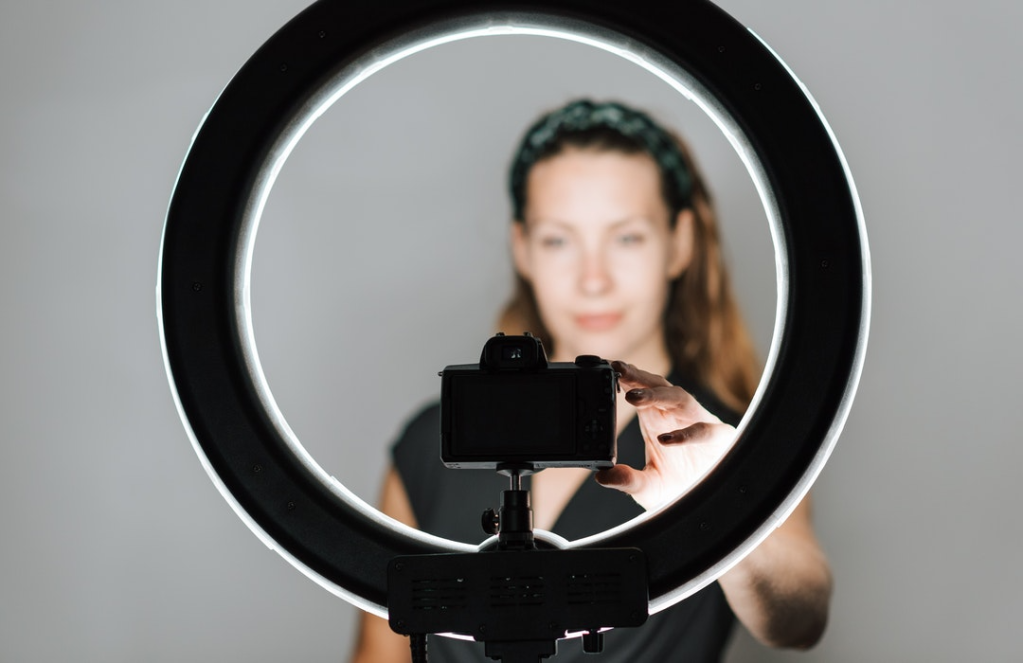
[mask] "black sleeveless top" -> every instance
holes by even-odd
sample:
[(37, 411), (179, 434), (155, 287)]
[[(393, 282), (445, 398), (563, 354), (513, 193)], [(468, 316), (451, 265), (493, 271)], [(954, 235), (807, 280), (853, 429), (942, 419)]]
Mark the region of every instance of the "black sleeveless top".
[[(508, 478), (488, 470), (450, 470), (439, 461), (440, 433), (439, 405), (430, 405), (411, 420), (392, 450), (394, 463), (408, 495), (419, 529), (435, 535), (474, 544), (486, 539), (480, 524), (481, 513), (488, 507), (498, 508), (502, 491), (508, 489)], [(720, 661), (736, 620), (717, 582), (686, 599), (654, 615), (640, 628), (618, 628), (604, 634), (604, 651), (599, 657), (583, 654), (580, 641), (559, 641), (557, 663), (623, 663), (675, 661), (698, 663)], [(630, 496), (587, 479), (575, 493), (552, 528), (555, 533), (570, 540), (596, 534), (638, 516), (644, 511)], [(476, 663), (488, 661), (483, 652), (483, 644), (435, 636), (429, 640), (430, 663)], [(618, 439), (618, 462), (641, 468), (645, 465), (644, 444), (637, 419), (631, 420)], [(728, 423), (736, 424), (739, 418), (708, 392), (675, 374), (670, 381), (686, 389), (706, 408)]]

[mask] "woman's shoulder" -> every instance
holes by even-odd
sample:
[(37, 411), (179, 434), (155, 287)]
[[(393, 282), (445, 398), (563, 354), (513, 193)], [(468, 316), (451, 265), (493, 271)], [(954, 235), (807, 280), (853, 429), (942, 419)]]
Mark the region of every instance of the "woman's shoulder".
[(439, 423), (440, 413), (440, 405), (439, 401), (432, 401), (422, 406), (411, 414), (406, 420), (404, 427), (404, 432), (419, 432), (426, 428)]
[(423, 453), (429, 448), (436, 456), (439, 446), (440, 414), (440, 407), (439, 402), (431, 402), (416, 410), (406, 421), (396, 441), (391, 448), (397, 462), (399, 453), (403, 456), (414, 454), (418, 455)]

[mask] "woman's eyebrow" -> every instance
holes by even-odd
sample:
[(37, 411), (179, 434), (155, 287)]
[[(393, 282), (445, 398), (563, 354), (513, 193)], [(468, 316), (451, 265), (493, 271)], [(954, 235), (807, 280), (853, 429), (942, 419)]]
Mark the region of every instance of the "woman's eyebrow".
[(611, 224), (611, 228), (614, 229), (639, 223), (648, 226), (652, 224), (652, 220), (648, 216), (642, 215), (633, 215), (614, 222)]
[[(574, 229), (576, 225), (570, 221), (562, 220), (556, 217), (548, 217), (546, 218), (527, 218), (525, 221), (528, 226), (538, 226), (545, 225), (556, 226), (567, 229)], [(609, 228), (614, 229), (636, 223), (641, 223), (645, 225), (653, 224), (651, 218), (645, 215), (637, 214), (611, 221), (607, 224)]]
[(567, 221), (561, 220), (555, 217), (545, 217), (543, 218), (527, 218), (525, 222), (527, 227), (531, 227), (552, 226), (564, 229), (570, 229), (574, 227), (572, 223)]

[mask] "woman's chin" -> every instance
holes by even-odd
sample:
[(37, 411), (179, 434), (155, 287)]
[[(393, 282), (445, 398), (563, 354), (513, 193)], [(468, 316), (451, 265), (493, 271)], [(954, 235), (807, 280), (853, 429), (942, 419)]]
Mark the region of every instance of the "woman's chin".
[(609, 360), (618, 359), (625, 355), (625, 344), (616, 341), (612, 338), (608, 338), (608, 334), (592, 333), (586, 335), (568, 348), (565, 353), (558, 353), (561, 361), (574, 361), (577, 356), (584, 355), (594, 355)]

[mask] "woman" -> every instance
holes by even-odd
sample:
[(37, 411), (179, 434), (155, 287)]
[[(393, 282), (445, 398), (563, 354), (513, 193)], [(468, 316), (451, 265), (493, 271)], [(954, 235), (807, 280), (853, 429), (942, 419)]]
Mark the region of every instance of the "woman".
[[(544, 116), (528, 130), (513, 161), (510, 179), (514, 218), (510, 234), (517, 286), (499, 326), (510, 334), (529, 330), (542, 339), (552, 361), (571, 361), (582, 353), (615, 359), (626, 396), (618, 401), (619, 464), (589, 480), (590, 471), (574, 468), (547, 469), (531, 478), (534, 526), (574, 539), (596, 533), (669, 501), (691, 487), (731, 445), (735, 425), (751, 398), (759, 377), (754, 356), (726, 276), (709, 194), (684, 145), (645, 114), (616, 103), (596, 104), (582, 99)], [(771, 646), (810, 647), (820, 638), (826, 619), (832, 581), (827, 561), (814, 536), (807, 499), (767, 540), (715, 583), (673, 607), (654, 615), (641, 629), (618, 629), (608, 634), (604, 661), (719, 661), (736, 618), (758, 639)], [(384, 483), (381, 510), (405, 523), (444, 537), (463, 539), (473, 535), (482, 509), (491, 505), (507, 480), (487, 472), (447, 471), (436, 461), (438, 416), (435, 406), (415, 417), (394, 449), (394, 466)], [(385, 621), (367, 615), (362, 621), (355, 661), (408, 661), (408, 640), (391, 632)], [(478, 644), (433, 638), (430, 655), (437, 661), (486, 661)], [(557, 661), (569, 661), (581, 655), (578, 647), (562, 646)]]

